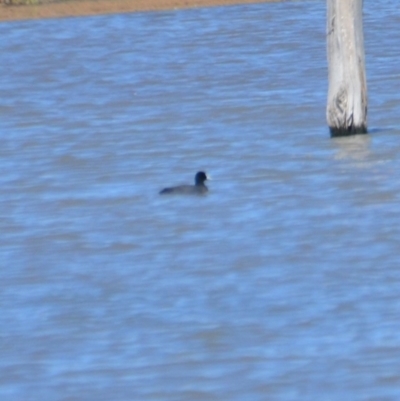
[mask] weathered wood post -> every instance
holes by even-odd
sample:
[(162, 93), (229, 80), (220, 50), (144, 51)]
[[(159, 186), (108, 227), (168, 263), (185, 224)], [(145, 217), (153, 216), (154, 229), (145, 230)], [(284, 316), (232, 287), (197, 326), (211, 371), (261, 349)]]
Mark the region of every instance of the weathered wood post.
[(342, 136), (367, 132), (367, 90), (366, 81), (362, 13), (363, 0), (327, 0), (327, 46), (329, 77), (329, 85), (327, 105), (327, 120), (330, 130), (331, 136)]

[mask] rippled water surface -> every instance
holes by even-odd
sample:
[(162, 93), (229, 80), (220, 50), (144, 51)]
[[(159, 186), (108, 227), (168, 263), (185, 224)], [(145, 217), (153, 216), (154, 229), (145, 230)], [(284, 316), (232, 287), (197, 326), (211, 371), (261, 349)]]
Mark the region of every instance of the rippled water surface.
[[(400, 400), (400, 181), (399, 8), (396, 1), (365, 1), (364, 13), (369, 99), (369, 135), (330, 140), (325, 120), (327, 73), (325, 50), (325, 1), (306, 1), (93, 17), (6, 23), (0, 24), (0, 172), (0, 397), (2, 401), (108, 400), (380, 400)], [(207, 197), (161, 197), (157, 192), (165, 186), (191, 182), (196, 171), (203, 169), (212, 175)]]

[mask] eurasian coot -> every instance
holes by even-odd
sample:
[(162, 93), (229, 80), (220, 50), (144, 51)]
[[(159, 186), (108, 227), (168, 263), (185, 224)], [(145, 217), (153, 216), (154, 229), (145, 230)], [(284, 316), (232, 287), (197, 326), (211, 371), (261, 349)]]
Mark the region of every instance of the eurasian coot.
[(204, 182), (209, 179), (205, 172), (201, 171), (196, 173), (195, 178), (195, 185), (182, 185), (174, 187), (165, 188), (159, 192), (161, 194), (189, 194), (198, 195), (207, 193), (208, 189)]

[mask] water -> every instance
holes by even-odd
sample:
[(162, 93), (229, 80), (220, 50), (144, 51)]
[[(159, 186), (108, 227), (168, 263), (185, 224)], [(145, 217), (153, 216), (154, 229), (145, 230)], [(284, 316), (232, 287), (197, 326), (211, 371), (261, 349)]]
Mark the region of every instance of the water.
[[(327, 75), (325, 52), (325, 1), (309, 1), (83, 18), (1, 23), (0, 104), (0, 215), (0, 306), (0, 396), (3, 401), (108, 400), (398, 400), (400, 396), (399, 204), (400, 198), (400, 112), (398, 54), (400, 12), (395, 1), (366, 2), (364, 9), (369, 99), (369, 135), (330, 140), (325, 118)], [(195, 172), (203, 168), (213, 176), (208, 197), (159, 197), (158, 192), (163, 186), (192, 182)]]

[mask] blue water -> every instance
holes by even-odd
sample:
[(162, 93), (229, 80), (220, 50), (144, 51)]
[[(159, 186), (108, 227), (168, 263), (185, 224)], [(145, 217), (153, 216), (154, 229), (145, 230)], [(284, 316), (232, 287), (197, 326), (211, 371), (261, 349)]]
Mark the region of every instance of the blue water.
[[(400, 265), (399, 261), (400, 141), (400, 109), (398, 53), (400, 12), (396, 2), (381, 1), (364, 4), (364, 17), (369, 103), (369, 135), (331, 140), (325, 119), (327, 76), (325, 37), (325, 1), (304, 1), (93, 17), (0, 23), (0, 172), (0, 397), (1, 401), (110, 400), (353, 400), (400, 400)], [(157, 192), (165, 186), (191, 182), (199, 169), (212, 175), (207, 197), (160, 197)]]

